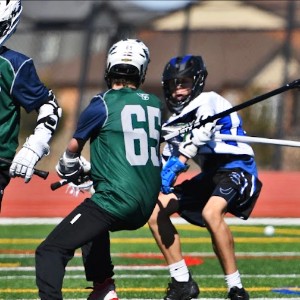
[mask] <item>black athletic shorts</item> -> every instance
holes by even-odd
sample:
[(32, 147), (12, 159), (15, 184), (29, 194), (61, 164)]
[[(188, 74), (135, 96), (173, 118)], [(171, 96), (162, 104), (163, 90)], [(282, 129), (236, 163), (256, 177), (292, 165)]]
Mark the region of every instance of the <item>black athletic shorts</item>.
[(6, 188), (9, 183), (11, 178), (10, 179), (9, 173), (9, 169), (8, 167), (6, 168), (1, 168), (0, 171), (0, 212), (1, 210), (1, 205), (4, 193), (5, 188)]
[(245, 220), (249, 217), (254, 207), (262, 187), (262, 183), (254, 176), (240, 169), (220, 169), (215, 172), (209, 173), (204, 172), (197, 175), (191, 179), (187, 180), (176, 186), (174, 192), (179, 201), (179, 215), (194, 225), (205, 227), (205, 223), (202, 217), (202, 210), (211, 196), (219, 196), (225, 199), (228, 204), (227, 211), (235, 216)]

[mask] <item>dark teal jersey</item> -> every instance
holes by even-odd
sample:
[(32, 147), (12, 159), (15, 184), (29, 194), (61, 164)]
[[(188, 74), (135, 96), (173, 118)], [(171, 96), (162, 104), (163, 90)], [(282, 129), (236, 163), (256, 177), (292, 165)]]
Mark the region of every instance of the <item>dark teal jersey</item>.
[(18, 144), (18, 136), (20, 128), (20, 108), (22, 107), (28, 112), (38, 108), (48, 100), (48, 95), (49, 91), (40, 81), (36, 72), (32, 59), (18, 52), (9, 49), (5, 47), (1, 47), (0, 50), (0, 157), (11, 159), (14, 157)]
[(148, 94), (141, 90), (136, 90), (128, 88), (123, 88), (119, 90), (110, 90), (104, 94), (100, 94), (93, 98), (90, 104), (81, 115), (74, 138), (86, 140), (90, 137), (90, 144), (92, 172), (92, 178), (94, 182), (95, 193), (92, 198), (98, 205), (113, 215), (131, 224), (132, 228), (136, 228), (145, 224), (149, 218), (156, 203), (161, 184), (160, 173), (159, 146), (161, 126), (161, 102), (155, 95)]

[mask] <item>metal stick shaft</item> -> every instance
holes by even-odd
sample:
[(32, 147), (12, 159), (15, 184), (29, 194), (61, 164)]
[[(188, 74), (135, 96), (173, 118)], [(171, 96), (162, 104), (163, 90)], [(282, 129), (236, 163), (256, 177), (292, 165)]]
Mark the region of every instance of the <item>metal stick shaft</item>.
[(223, 134), (217, 134), (216, 132), (214, 139), (217, 140), (217, 139), (225, 141), (234, 141), (248, 143), (261, 143), (275, 145), (285, 146), (296, 147), (300, 147), (300, 142), (298, 141), (286, 140), (257, 137), (245, 136), (235, 136)]
[[(291, 89), (295, 88), (299, 88), (300, 84), (300, 78), (294, 81), (281, 87), (261, 95), (255, 97), (245, 102), (238, 105), (234, 106), (229, 109), (208, 117), (206, 119), (195, 122), (190, 123), (183, 127), (179, 130), (172, 132), (162, 137), (162, 142), (167, 141), (176, 136), (190, 132), (193, 128), (202, 126), (217, 119), (221, 118), (231, 113), (245, 108), (279, 94)], [(168, 125), (172, 125), (174, 123), (170, 122)], [(177, 119), (173, 122), (180, 122)]]

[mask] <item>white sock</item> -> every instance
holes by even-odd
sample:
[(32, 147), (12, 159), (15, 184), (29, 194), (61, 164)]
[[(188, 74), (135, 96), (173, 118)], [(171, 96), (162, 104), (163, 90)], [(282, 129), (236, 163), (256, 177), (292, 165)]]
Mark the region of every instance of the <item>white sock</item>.
[(240, 274), (238, 270), (236, 272), (229, 275), (225, 275), (225, 280), (227, 284), (228, 288), (228, 291), (233, 287), (235, 286), (239, 288), (240, 288), (244, 287), (242, 286)]
[(184, 259), (176, 263), (172, 264), (168, 266), (170, 271), (171, 277), (175, 278), (176, 281), (183, 282), (187, 282), (189, 279), (189, 271), (187, 267)]

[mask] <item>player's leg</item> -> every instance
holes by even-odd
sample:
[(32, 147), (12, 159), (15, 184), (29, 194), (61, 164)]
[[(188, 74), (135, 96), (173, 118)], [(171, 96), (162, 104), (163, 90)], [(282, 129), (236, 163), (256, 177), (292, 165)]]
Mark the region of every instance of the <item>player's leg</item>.
[(61, 291), (65, 272), (65, 268), (68, 262), (73, 256), (76, 249), (92, 240), (100, 234), (108, 231), (110, 225), (114, 222), (113, 218), (100, 209), (94, 202), (89, 199), (87, 200), (74, 209), (49, 235), (44, 242), (39, 245), (36, 251), (36, 282), (39, 289), (39, 295), (42, 300), (58, 300), (62, 299), (62, 295)]
[[(86, 280), (96, 282), (104, 282), (108, 277), (113, 277), (114, 273), (113, 270), (113, 266), (110, 253), (110, 241), (109, 232), (105, 232), (104, 234), (98, 236), (92, 241), (88, 243), (81, 247), (82, 253), (83, 262), (85, 270)], [(101, 255), (98, 254), (101, 253)]]
[(171, 221), (170, 216), (178, 211), (178, 202), (177, 198), (175, 194), (171, 194), (165, 195), (161, 193), (158, 200), (156, 205), (148, 222), (148, 224), (157, 244), (165, 258), (166, 262), (170, 265), (179, 261), (183, 259), (181, 252), (180, 238), (178, 233), (175, 227)]
[(213, 245), (215, 252), (218, 257), (221, 264), (223, 270), (225, 274), (231, 274), (237, 270), (236, 266), (236, 262), (234, 252), (234, 243), (232, 235), (229, 228), (224, 219), (225, 211), (226, 213), (227, 203), (224, 198), (216, 196), (212, 196), (207, 203), (203, 210), (202, 214), (206, 224), (207, 228), (210, 232)]
[[(225, 199), (217, 196), (212, 196), (208, 202), (203, 211), (203, 218), (204, 218), (211, 236), (213, 248), (217, 256), (224, 273), (226, 282), (228, 286), (228, 297), (233, 300), (235, 299), (248, 300), (249, 296), (243, 288), (240, 275), (237, 266), (234, 248), (234, 240), (231, 232), (227, 224), (224, 219), (225, 211), (226, 213), (227, 203)], [(235, 298), (238, 296), (240, 298)]]
[(112, 278), (114, 274), (113, 269), (114, 267), (112, 263), (110, 251), (110, 241), (109, 232), (105, 232), (104, 234), (97, 236), (94, 240), (80, 248), (82, 249), (83, 262), (85, 269), (86, 279), (93, 282), (93, 290), (90, 294), (88, 298), (90, 300), (103, 300), (101, 299), (110, 300), (119, 300), (115, 290), (116, 289), (114, 281)]
[(237, 299), (248, 300), (249, 296), (243, 287), (237, 265), (234, 247), (234, 240), (231, 232), (224, 218), (227, 211), (239, 217), (248, 217), (253, 208), (261, 187), (258, 183), (256, 188), (256, 180), (250, 174), (246, 174), (241, 170), (229, 170), (226, 172), (219, 172), (214, 177), (214, 181), (217, 183), (211, 197), (204, 208), (202, 214), (211, 236), (213, 247), (224, 273), (229, 292), (228, 297), (233, 300)]
[(160, 194), (158, 201), (152, 214), (148, 222), (151, 231), (168, 265), (171, 277), (171, 283), (169, 283), (166, 296), (163, 298), (166, 300), (175, 300), (196, 298), (199, 293), (199, 289), (197, 283), (192, 279), (185, 261), (182, 255), (180, 239), (179, 235), (175, 227), (171, 221), (170, 216), (178, 211), (179, 208), (177, 196), (173, 194), (166, 195)]

